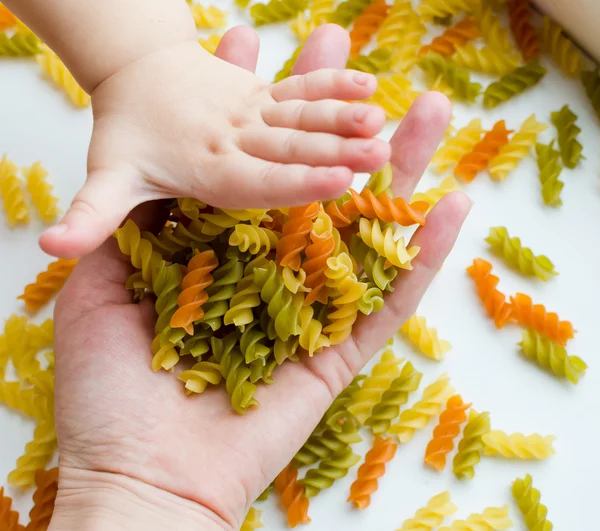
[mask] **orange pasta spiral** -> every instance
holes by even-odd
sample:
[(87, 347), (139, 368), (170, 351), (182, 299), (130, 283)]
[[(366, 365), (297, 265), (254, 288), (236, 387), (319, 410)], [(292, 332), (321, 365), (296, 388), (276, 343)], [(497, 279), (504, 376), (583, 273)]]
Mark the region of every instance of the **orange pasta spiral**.
[(196, 254), (188, 263), (188, 272), (182, 281), (181, 286), (182, 291), (177, 300), (178, 308), (171, 318), (170, 325), (173, 328), (184, 328), (188, 334), (193, 335), (193, 323), (204, 317), (204, 311), (201, 306), (209, 299), (205, 289), (215, 281), (210, 273), (218, 266), (218, 261), (213, 250), (207, 250)]
[(397, 444), (393, 442), (391, 438), (384, 438), (377, 434), (374, 440), (372, 449), (366, 454), (365, 461), (358, 470), (357, 478), (351, 486), (351, 492), (347, 501), (352, 502), (357, 509), (366, 509), (370, 504), (371, 500), (371, 496), (378, 488), (378, 479), (385, 474), (386, 463), (392, 460), (397, 450)]
[(428, 52), (435, 52), (441, 55), (448, 56), (453, 55), (457, 47), (461, 47), (469, 41), (477, 38), (481, 35), (478, 26), (474, 18), (469, 17), (462, 20), (455, 25), (449, 28), (441, 35), (433, 39), (431, 43), (422, 47), (418, 55), (424, 55)]
[(498, 155), (500, 148), (508, 143), (508, 135), (513, 132), (506, 129), (505, 121), (501, 120), (495, 124), (492, 130), (488, 132), (478, 144), (476, 144), (472, 151), (463, 156), (457, 165), (454, 171), (455, 176), (460, 176), (467, 182), (471, 182), (477, 175), (482, 170), (486, 169), (493, 158)]
[(327, 279), (325, 272), (328, 268), (327, 263), (327, 259), (332, 255), (335, 248), (335, 242), (331, 233), (327, 231), (320, 235), (312, 231), (310, 237), (312, 243), (307, 246), (305, 252), (307, 260), (301, 265), (307, 276), (304, 285), (312, 290), (306, 296), (304, 303), (306, 307), (316, 301), (326, 304), (328, 300), (325, 286)]
[(313, 221), (319, 213), (320, 206), (318, 201), (305, 206), (295, 207), (289, 209), (289, 215), (287, 220), (282, 227), (282, 238), (277, 242), (276, 253), (276, 260), (279, 265), (289, 267), (295, 271), (300, 270), (301, 260), (301, 254), (308, 244), (308, 236), (312, 229)]
[(510, 24), (511, 29), (523, 57), (526, 62), (530, 61), (531, 59), (540, 55), (540, 43), (536, 32), (530, 21), (531, 16), (531, 12), (529, 8), (529, 0), (510, 0), (508, 10), (509, 10)]
[(425, 214), (429, 207), (428, 203), (421, 201), (410, 203), (400, 197), (392, 199), (384, 192), (376, 197), (370, 189), (366, 188), (359, 193), (350, 189), (351, 198), (346, 201), (338, 208), (334, 201), (330, 203), (325, 210), (330, 216), (335, 227), (347, 226), (360, 215), (370, 219), (377, 218), (384, 222), (395, 222), (404, 226), (416, 224), (425, 225)]
[(0, 30), (4, 30), (13, 26), (17, 23), (17, 19), (5, 6), (0, 3)]
[(22, 531), (26, 528), (19, 524), (19, 513), (11, 509), (12, 503), (12, 499), (4, 494), (4, 487), (0, 487), (0, 529), (3, 531)]
[(311, 521), (308, 515), (309, 501), (305, 494), (305, 487), (297, 482), (298, 470), (290, 463), (275, 479), (274, 483), (275, 489), (281, 494), (281, 502), (285, 510), (287, 511), (288, 525), (293, 528), (300, 524), (308, 523)]
[(36, 491), (33, 495), (33, 499), (34, 505), (29, 514), (30, 518), (30, 522), (27, 527), (27, 531), (45, 531), (48, 529), (53, 512), (58, 488), (58, 467), (48, 470), (39, 469), (35, 474)]
[(38, 310), (51, 300), (50, 299), (59, 292), (72, 272), (77, 263), (77, 259), (58, 259), (57, 261), (50, 263), (46, 271), (38, 274), (35, 282), (26, 286), (23, 294), (18, 297), (18, 299), (24, 300), (27, 311), (33, 312)]
[(367, 9), (355, 20), (353, 30), (350, 32), (351, 46), (350, 54), (352, 58), (360, 54), (361, 49), (369, 43), (384, 21), (386, 19), (391, 6), (386, 4), (386, 0), (377, 0), (365, 8)]
[(511, 297), (512, 311), (514, 318), (521, 324), (529, 328), (532, 328), (552, 340), (564, 346), (568, 340), (574, 337), (574, 329), (572, 323), (568, 321), (561, 321), (556, 313), (547, 311), (543, 304), (533, 304), (531, 297), (521, 293), (517, 293), (516, 295)]
[(480, 258), (476, 258), (471, 266), (467, 270), (468, 274), (473, 278), (477, 287), (479, 297), (484, 304), (485, 309), (488, 315), (493, 318), (497, 328), (501, 328), (508, 322), (513, 319), (513, 314), (511, 305), (506, 300), (506, 296), (497, 289), (497, 285), (499, 281), (498, 277), (491, 274), (492, 266), (489, 262)]
[(448, 400), (446, 408), (441, 414), (439, 419), (439, 423), (433, 431), (433, 437), (426, 448), (424, 460), (426, 464), (439, 471), (443, 470), (446, 464), (446, 455), (454, 449), (454, 439), (460, 434), (461, 426), (467, 419), (466, 410), (472, 405), (464, 403), (460, 395), (455, 395)]

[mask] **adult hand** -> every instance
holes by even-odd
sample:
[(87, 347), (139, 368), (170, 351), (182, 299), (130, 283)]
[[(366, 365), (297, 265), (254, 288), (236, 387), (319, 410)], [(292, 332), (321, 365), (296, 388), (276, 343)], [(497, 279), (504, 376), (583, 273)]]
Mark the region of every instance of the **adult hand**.
[[(357, 322), (352, 337), (343, 344), (295, 364), (285, 363), (275, 371), (275, 384), (260, 387), (256, 395), (261, 406), (242, 417), (232, 411), (227, 394), (219, 387), (192, 398), (186, 397), (174, 375), (164, 372), (153, 374), (150, 369), (150, 347), (153, 335), (154, 310), (149, 300), (134, 305), (123, 284), (132, 270), (127, 258), (121, 255), (113, 238), (98, 250), (81, 260), (56, 305), (56, 418), (60, 449), (60, 486), (51, 531), (77, 528), (96, 530), (209, 529), (238, 529), (248, 507), (296, 453), (333, 400), (383, 344), (413, 312), (452, 247), (470, 207), (468, 197), (456, 192), (442, 199), (429, 215), (427, 224), (416, 232), (411, 243), (422, 248), (411, 272), (400, 271), (383, 311)], [(443, 95), (428, 93), (418, 99), (392, 138), (395, 193), (409, 199), (447, 126), (450, 115), (449, 104)], [(296, 65), (296, 74), (322, 67), (342, 67), (350, 50), (347, 32), (336, 26), (323, 26), (312, 35)], [(237, 28), (227, 33), (217, 51), (220, 57), (252, 70), (255, 66), (259, 43), (252, 29)], [(139, 225), (149, 229), (155, 220), (155, 209), (148, 205), (133, 214)]]

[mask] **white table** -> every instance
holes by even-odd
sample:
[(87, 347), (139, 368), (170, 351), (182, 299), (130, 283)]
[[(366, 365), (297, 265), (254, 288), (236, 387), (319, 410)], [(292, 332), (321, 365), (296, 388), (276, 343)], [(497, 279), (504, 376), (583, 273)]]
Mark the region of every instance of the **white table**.
[[(557, 530), (591, 529), (597, 517), (596, 480), (600, 470), (598, 412), (600, 400), (600, 376), (597, 366), (600, 242), (600, 158), (597, 147), (600, 128), (579, 82), (565, 79), (545, 60), (550, 72), (538, 88), (488, 113), (479, 105), (455, 105), (455, 126), (462, 126), (475, 116), (482, 116), (486, 128), (502, 117), (513, 130), (534, 111), (539, 120), (549, 122), (549, 113), (568, 103), (578, 115), (585, 160), (575, 171), (564, 170), (563, 207), (555, 210), (542, 205), (535, 160), (527, 158), (504, 183), (496, 183), (481, 174), (467, 189), (475, 205), (454, 251), (418, 310), (454, 347), (442, 364), (427, 361), (398, 340), (395, 347), (414, 362), (427, 383), (446, 370), (462, 396), (479, 410), (490, 410), (495, 429), (557, 435), (557, 456), (543, 463), (514, 462), (484, 459), (473, 482), (456, 482), (449, 470), (439, 475), (423, 467), (422, 456), (434, 423), (399, 450), (368, 510), (356, 512), (345, 501), (357, 469), (311, 503), (312, 531), (339, 529), (392, 531), (435, 494), (449, 488), (463, 518), (488, 506), (511, 503), (510, 484), (517, 476), (532, 473)], [(40, 78), (40, 71), (34, 61), (1, 59), (0, 64), (0, 154), (5, 152), (20, 166), (40, 160), (49, 171), (64, 210), (84, 180), (86, 153), (92, 122), (90, 110), (75, 111), (62, 94)], [(568, 349), (586, 360), (591, 368), (578, 387), (563, 384), (521, 358), (517, 347), (522, 331), (512, 325), (499, 332), (485, 315), (465, 269), (476, 256), (492, 259), (504, 293), (523, 291), (573, 323), (578, 332)], [(34, 219), (28, 227), (11, 230), (0, 215), (0, 250), (2, 274), (0, 281), (0, 318), (23, 310), (16, 298), (50, 260), (35, 244), (43, 225)], [(484, 240), (490, 226), (504, 225), (537, 253), (549, 255), (561, 276), (546, 284), (521, 277), (490, 255)], [(5, 478), (33, 433), (33, 424), (0, 406), (0, 478)], [(269, 80), (297, 46), (290, 31), (283, 25), (259, 29), (263, 46), (257, 72)], [(274, 498), (260, 505), (267, 530), (285, 529), (284, 518)], [(21, 496), (9, 488), (20, 510), (29, 511), (30, 495)], [(514, 505), (510, 507), (516, 529), (525, 529)], [(420, 187), (424, 190), (441, 180), (428, 174)], [(383, 136), (389, 139), (397, 124), (388, 124)], [(541, 138), (545, 143), (555, 134), (551, 127)], [(218, 6), (231, 7), (232, 1), (216, 0)], [(233, 24), (244, 21), (237, 13), (229, 19)], [(40, 322), (51, 314), (49, 309), (35, 318)], [(369, 446), (364, 442), (359, 451), (365, 452)]]

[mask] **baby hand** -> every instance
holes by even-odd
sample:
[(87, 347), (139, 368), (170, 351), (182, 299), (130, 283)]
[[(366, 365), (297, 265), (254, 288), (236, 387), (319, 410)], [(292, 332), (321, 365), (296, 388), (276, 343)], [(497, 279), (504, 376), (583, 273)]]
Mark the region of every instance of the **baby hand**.
[(378, 107), (341, 100), (360, 100), (370, 96), (376, 88), (376, 79), (369, 74), (340, 70), (321, 70), (270, 85), (251, 73), (212, 56), (194, 41), (176, 44), (145, 56), (105, 80), (92, 93), (94, 125), (88, 160), (88, 178), (61, 223), (47, 231), (40, 240), (43, 249), (51, 254), (76, 258), (94, 250), (115, 230), (134, 207), (145, 201), (177, 197), (195, 197), (217, 207), (233, 209), (290, 206), (339, 197), (350, 185), (354, 172), (372, 172), (382, 167), (390, 156), (389, 144), (372, 137), (381, 131), (385, 122), (384, 112)]

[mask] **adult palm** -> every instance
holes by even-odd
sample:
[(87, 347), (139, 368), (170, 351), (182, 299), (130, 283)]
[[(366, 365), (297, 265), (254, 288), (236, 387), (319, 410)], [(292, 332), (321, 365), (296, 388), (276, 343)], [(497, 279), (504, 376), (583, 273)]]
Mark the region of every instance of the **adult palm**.
[[(470, 205), (467, 198), (459, 193), (446, 196), (430, 214), (427, 225), (417, 231), (412, 242), (422, 248), (411, 273), (401, 272), (395, 282), (395, 289), (382, 312), (357, 322), (353, 335), (346, 343), (295, 364), (286, 363), (276, 370), (274, 385), (260, 387), (257, 396), (261, 406), (242, 417), (233, 412), (223, 388), (212, 389), (197, 397), (187, 398), (173, 375), (165, 372), (151, 373), (149, 366), (154, 314), (150, 300), (134, 305), (123, 285), (132, 268), (113, 240), (107, 241), (99, 250), (81, 260), (56, 305), (56, 418), (60, 449), (61, 485), (58, 502), (67, 497), (75, 478), (87, 478), (101, 473), (110, 478), (123, 477), (197, 503), (224, 529), (237, 528), (247, 508), (300, 447), (331, 402), (415, 308), (454, 243)], [(449, 121), (449, 105), (442, 95), (431, 93), (419, 98), (392, 139), (395, 193), (409, 198)], [(297, 73), (317, 68), (344, 66), (349, 46), (347, 34), (338, 27), (326, 26), (313, 34), (297, 64)], [(225, 36), (218, 51), (219, 56), (246, 68), (254, 69), (258, 48), (254, 33), (238, 28)], [(133, 215), (141, 226), (151, 227), (156, 209), (147, 204)]]

